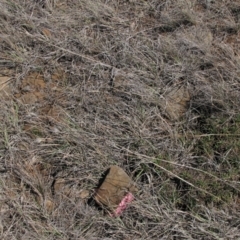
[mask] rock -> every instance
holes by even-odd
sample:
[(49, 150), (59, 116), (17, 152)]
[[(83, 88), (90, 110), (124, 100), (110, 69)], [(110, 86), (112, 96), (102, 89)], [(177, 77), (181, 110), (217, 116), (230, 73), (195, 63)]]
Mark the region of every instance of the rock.
[(187, 105), (190, 100), (190, 96), (189, 91), (184, 87), (180, 87), (182, 88), (174, 89), (167, 94), (165, 98), (160, 104), (165, 111), (167, 116), (171, 119), (169, 120), (178, 120), (182, 115), (186, 113), (187, 109)]
[(134, 185), (133, 181), (131, 179), (125, 172), (123, 169), (117, 166), (111, 166), (106, 172), (105, 178), (104, 178), (102, 183), (96, 191), (96, 193), (94, 197), (98, 204), (107, 208), (112, 211), (116, 210), (119, 205), (124, 197), (130, 192), (130, 193), (134, 193), (138, 190), (137, 189)]

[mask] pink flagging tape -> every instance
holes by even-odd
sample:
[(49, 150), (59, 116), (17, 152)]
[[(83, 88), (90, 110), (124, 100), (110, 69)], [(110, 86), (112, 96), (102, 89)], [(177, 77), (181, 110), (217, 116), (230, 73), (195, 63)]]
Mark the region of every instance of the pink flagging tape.
[(117, 208), (111, 216), (116, 217), (121, 215), (123, 211), (127, 208), (128, 204), (132, 202), (134, 199), (134, 197), (132, 193), (130, 191), (121, 201)]

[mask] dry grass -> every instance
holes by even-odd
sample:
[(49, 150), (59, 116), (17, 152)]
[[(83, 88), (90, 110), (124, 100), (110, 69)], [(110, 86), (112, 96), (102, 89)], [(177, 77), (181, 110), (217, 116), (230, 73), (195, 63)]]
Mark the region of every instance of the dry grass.
[[(147, 1), (59, 0), (24, 1), (18, 0), (0, 0), (0, 94), (1, 98), (0, 133), (0, 231), (1, 239), (196, 239), (240, 239), (239, 211), (240, 169), (240, 116), (239, 112), (240, 98), (240, 1), (203, 1), (197, 0), (167, 1), (151, 0)], [(116, 164), (124, 168), (135, 180), (140, 190), (135, 201), (119, 219), (110, 218), (94, 206), (81, 199), (87, 189), (92, 194), (103, 171), (111, 164)]]

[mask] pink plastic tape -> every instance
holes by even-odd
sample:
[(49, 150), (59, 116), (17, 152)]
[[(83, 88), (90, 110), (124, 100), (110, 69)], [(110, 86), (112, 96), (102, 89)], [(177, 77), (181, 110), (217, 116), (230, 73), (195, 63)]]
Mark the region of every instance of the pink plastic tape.
[(134, 197), (132, 193), (130, 191), (121, 201), (117, 208), (111, 216), (115, 216), (116, 217), (121, 215), (123, 211), (127, 208), (128, 204), (132, 202), (134, 199)]

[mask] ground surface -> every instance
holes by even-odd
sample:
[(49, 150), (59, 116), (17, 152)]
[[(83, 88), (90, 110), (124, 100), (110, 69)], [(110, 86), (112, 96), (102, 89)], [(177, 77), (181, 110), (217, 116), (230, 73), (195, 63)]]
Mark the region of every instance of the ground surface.
[[(192, 239), (240, 239), (240, 160), (240, 5), (239, 1), (169, 0), (130, 1), (78, 0), (28, 0), (0, 0), (0, 192), (0, 231), (1, 239)], [(120, 218), (112, 218), (87, 201), (92, 195), (102, 173), (112, 164), (120, 166), (133, 178), (139, 189), (134, 202)]]

